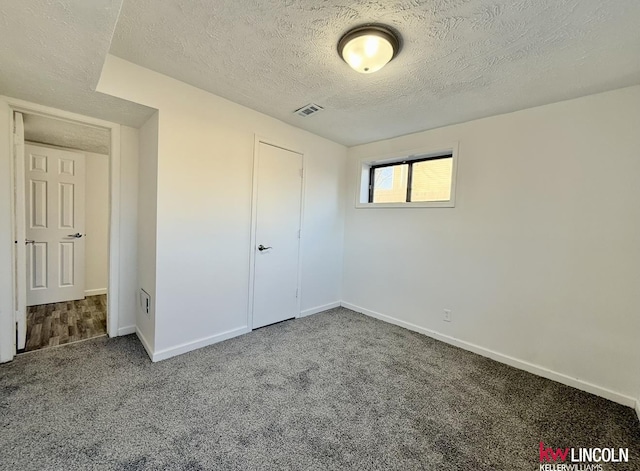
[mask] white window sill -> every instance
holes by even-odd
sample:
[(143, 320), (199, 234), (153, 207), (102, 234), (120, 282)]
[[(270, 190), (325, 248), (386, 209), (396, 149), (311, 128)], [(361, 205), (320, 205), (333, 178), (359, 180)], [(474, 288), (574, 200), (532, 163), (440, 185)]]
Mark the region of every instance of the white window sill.
[(436, 202), (426, 202), (382, 203), (363, 203), (357, 202), (355, 206), (358, 209), (374, 209), (397, 208), (451, 208), (455, 207), (455, 201), (438, 201)]

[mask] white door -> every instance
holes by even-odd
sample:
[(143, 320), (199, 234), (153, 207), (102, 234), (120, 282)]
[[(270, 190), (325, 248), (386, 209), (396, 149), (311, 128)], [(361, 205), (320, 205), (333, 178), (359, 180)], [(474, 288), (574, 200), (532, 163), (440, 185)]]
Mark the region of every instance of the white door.
[(252, 328), (256, 328), (299, 316), (298, 289), (299, 253), (301, 220), (302, 180), (302, 168), (303, 160), (301, 154), (260, 142), (256, 154), (257, 183), (255, 241)]
[(84, 155), (77, 153), (27, 144), (25, 148), (25, 180), (27, 268), (27, 306), (75, 300), (84, 298), (84, 263), (85, 241), (84, 237), (85, 169)]

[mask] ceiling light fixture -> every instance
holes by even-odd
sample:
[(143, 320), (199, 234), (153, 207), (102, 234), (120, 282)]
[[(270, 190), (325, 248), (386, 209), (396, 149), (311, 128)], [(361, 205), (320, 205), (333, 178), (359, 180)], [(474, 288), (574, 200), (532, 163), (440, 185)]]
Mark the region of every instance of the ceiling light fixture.
[(338, 43), (338, 52), (346, 63), (358, 72), (366, 74), (375, 72), (379, 70), (395, 57), (399, 51), (400, 43), (400, 37), (388, 27), (381, 25), (365, 25), (353, 29), (349, 31), (342, 37)]

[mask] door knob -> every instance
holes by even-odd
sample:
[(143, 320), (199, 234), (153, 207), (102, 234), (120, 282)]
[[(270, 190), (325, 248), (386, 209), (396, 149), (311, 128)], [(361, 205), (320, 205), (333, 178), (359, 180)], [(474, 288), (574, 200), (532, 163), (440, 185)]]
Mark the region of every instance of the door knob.
[(261, 244), (258, 246), (258, 250), (262, 252), (262, 251), (267, 250), (273, 248), (271, 247), (266, 247)]
[(25, 245), (34, 244), (35, 242), (35, 240), (33, 240), (25, 239)]
[(72, 234), (68, 235), (68, 237), (75, 238), (79, 238), (83, 237), (83, 234), (79, 233), (74, 233), (76, 234)]

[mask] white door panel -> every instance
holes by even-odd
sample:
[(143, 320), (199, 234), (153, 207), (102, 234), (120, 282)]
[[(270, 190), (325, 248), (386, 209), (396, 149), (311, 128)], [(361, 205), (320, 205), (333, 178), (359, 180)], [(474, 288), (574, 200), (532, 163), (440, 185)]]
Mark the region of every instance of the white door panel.
[(263, 143), (259, 143), (258, 149), (256, 214), (253, 307), (253, 329), (295, 317), (299, 314), (297, 301), (302, 187), (302, 155), (297, 153)]
[(81, 299), (84, 299), (84, 247), (85, 163), (83, 154), (31, 145), (25, 145), (26, 228), (27, 250), (27, 306)]

